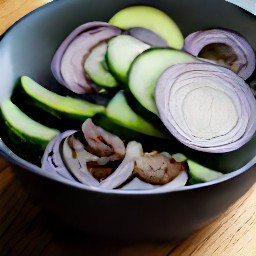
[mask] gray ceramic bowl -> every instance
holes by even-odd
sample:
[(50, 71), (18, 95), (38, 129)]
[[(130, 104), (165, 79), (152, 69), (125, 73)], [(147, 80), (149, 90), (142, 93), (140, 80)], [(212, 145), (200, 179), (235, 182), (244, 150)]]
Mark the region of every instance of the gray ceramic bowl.
[[(0, 138), (0, 153), (14, 165), (17, 174), (22, 180), (44, 204), (49, 213), (63, 221), (69, 226), (81, 230), (87, 234), (124, 240), (132, 239), (157, 241), (164, 240), (179, 240), (208, 224), (216, 218), (251, 187), (256, 180), (256, 157), (256, 136), (250, 142), (240, 149), (232, 153), (215, 155), (190, 151), (189, 154), (201, 161), (217, 169), (233, 171), (220, 179), (207, 183), (184, 187), (171, 192), (167, 191), (155, 193), (150, 192), (104, 191), (98, 191), (60, 179), (28, 162), (23, 160), (13, 153), (5, 144), (5, 138)], [(177, 23), (185, 36), (189, 33), (201, 29), (211, 27), (223, 27), (235, 29), (244, 35), (256, 50), (256, 17), (223, 0), (185, 0), (173, 1), (159, 0), (155, 1), (145, 0), (124, 0), (120, 1), (112, 0), (63, 0), (53, 2), (33, 12), (25, 17), (8, 30), (0, 41), (0, 102), (9, 96), (18, 77), (24, 74), (30, 76), (38, 82), (50, 86), (58, 86), (50, 71), (50, 65), (52, 57), (59, 44), (74, 28), (83, 23), (96, 20), (108, 21), (111, 16), (119, 10), (127, 6), (137, 4), (146, 4), (155, 6), (170, 15)]]

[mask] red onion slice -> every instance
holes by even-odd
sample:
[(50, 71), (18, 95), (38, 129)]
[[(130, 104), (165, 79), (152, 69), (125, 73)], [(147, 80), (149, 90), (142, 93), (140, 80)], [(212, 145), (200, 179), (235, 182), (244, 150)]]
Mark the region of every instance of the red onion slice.
[(61, 133), (54, 138), (54, 139), (49, 142), (44, 152), (42, 159), (42, 163), (41, 167), (43, 170), (56, 173), (65, 178), (71, 180), (75, 180), (67, 169), (64, 163), (60, 154), (61, 145), (64, 138), (73, 134), (77, 131), (75, 130), (68, 130), (68, 131)]
[(224, 29), (211, 29), (199, 31), (192, 33), (185, 38), (184, 50), (193, 55), (207, 59), (210, 59), (214, 61), (218, 64), (222, 65), (230, 69), (236, 73), (245, 80), (250, 77), (253, 72), (255, 68), (255, 55), (254, 51), (247, 40), (241, 35), (237, 33), (230, 30)]
[(143, 152), (142, 145), (139, 143), (135, 141), (130, 141), (132, 142), (129, 142), (126, 148), (126, 154), (124, 159), (120, 165), (118, 167), (111, 175), (101, 182), (100, 187), (106, 189), (111, 189), (115, 188), (119, 186), (123, 183), (131, 176), (134, 169), (134, 165), (135, 161), (138, 157), (142, 156)]
[(150, 190), (155, 188), (158, 187), (158, 186), (150, 184), (150, 183), (145, 182), (140, 179), (136, 177), (134, 178), (129, 182), (120, 188), (120, 189), (125, 190)]
[(158, 187), (153, 190), (155, 192), (169, 192), (181, 187), (185, 186), (188, 180), (188, 176), (187, 171), (181, 171), (178, 176), (176, 176), (173, 180), (166, 184)]
[(216, 65), (208, 63), (189, 63), (174, 65), (166, 70), (159, 79), (155, 91), (155, 98), (160, 117), (167, 128), (176, 138), (189, 147), (201, 151), (218, 153), (232, 151), (239, 148), (251, 139), (256, 130), (256, 102), (250, 87), (238, 76), (233, 72), (226, 68)]
[(62, 43), (56, 52), (53, 58), (51, 65), (52, 72), (57, 81), (61, 84), (65, 86), (74, 92), (80, 94), (87, 93), (91, 93), (95, 91), (96, 87), (90, 80), (84, 70), (83, 64), (91, 49), (95, 46), (101, 42), (111, 38), (117, 35), (121, 34), (121, 30), (104, 22), (89, 22), (76, 28)]
[[(163, 159), (159, 159), (157, 152), (147, 153), (143, 154), (143, 149), (141, 144), (135, 141), (130, 141), (125, 149), (123, 142), (116, 136), (104, 130), (100, 127), (94, 125), (90, 119), (87, 119), (82, 126), (82, 131), (70, 130), (64, 132), (56, 136), (47, 146), (42, 159), (42, 168), (48, 171), (53, 172), (67, 179), (74, 181), (78, 181), (85, 185), (92, 187), (96, 187), (106, 189), (114, 189), (119, 187), (123, 184), (133, 175), (141, 176), (136, 168), (144, 168), (144, 163), (146, 169), (142, 171), (147, 177), (147, 182), (139, 181), (141, 188), (138, 189), (158, 188), (158, 186), (151, 185), (151, 175), (155, 175), (159, 180), (161, 175), (165, 178), (166, 172), (163, 170), (167, 168), (171, 175), (172, 181), (163, 186), (167, 188), (176, 187), (180, 182), (175, 181), (180, 174), (184, 169), (182, 163), (180, 168), (176, 168), (175, 159), (177, 159), (177, 164), (187, 159), (179, 154), (174, 158), (166, 152), (163, 155)], [(108, 166), (108, 162), (116, 160), (122, 161), (116, 169), (109, 175)], [(90, 168), (97, 168), (105, 172), (103, 178), (95, 178)], [(150, 169), (147, 173), (146, 168), (152, 165), (152, 173)], [(143, 161), (143, 164), (138, 165), (138, 161)], [(152, 162), (153, 157), (157, 158)], [(160, 174), (158, 167), (161, 167)], [(174, 169), (172, 169), (172, 164)]]
[[(84, 145), (72, 135), (65, 139), (63, 146), (63, 157), (64, 161), (68, 168), (79, 181), (84, 184), (88, 186), (98, 187), (106, 189), (112, 189), (117, 187), (126, 181), (132, 173), (134, 168), (134, 159), (142, 154), (142, 145), (136, 142), (132, 142), (128, 143), (126, 150), (126, 155), (122, 162), (112, 174), (102, 181), (99, 181), (92, 176), (87, 167), (87, 163), (92, 161), (101, 163), (102, 161), (101, 157), (97, 157), (84, 149)], [(101, 164), (105, 164), (111, 160), (107, 157), (103, 157), (106, 161)]]
[(91, 154), (87, 151), (84, 149), (84, 145), (72, 135), (67, 137), (66, 138), (63, 144), (63, 160), (71, 173), (82, 183), (89, 186), (98, 187), (99, 185), (99, 181), (92, 176), (87, 168), (87, 162), (90, 161), (95, 161), (95, 162), (100, 158), (96, 156)]
[[(122, 160), (127, 153), (124, 145), (122, 140), (117, 136), (106, 131), (100, 127), (94, 125), (91, 119), (87, 119), (83, 124), (81, 133), (86, 141), (82, 142), (74, 136), (74, 134), (66, 138), (63, 144), (63, 160), (73, 175), (81, 182), (86, 185), (91, 186), (98, 187), (101, 183), (88, 171), (87, 163), (96, 163), (104, 168), (104, 165), (111, 161)], [(121, 168), (126, 168), (126, 163), (124, 159), (120, 166), (114, 172), (118, 171)]]
[(181, 187), (185, 186), (188, 180), (188, 176), (187, 171), (182, 171), (171, 181), (168, 183), (164, 185), (153, 185), (149, 183), (143, 181), (136, 177), (133, 180), (121, 187), (122, 190), (148, 190), (152, 192), (167, 192), (172, 191), (180, 187)]

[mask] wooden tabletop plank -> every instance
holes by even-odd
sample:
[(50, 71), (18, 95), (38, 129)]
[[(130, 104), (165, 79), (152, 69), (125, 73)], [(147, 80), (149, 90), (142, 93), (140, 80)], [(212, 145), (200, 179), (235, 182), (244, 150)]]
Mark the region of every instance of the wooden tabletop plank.
[(33, 10), (51, 1), (47, 0), (34, 0), (30, 1), (26, 0), (0, 0), (0, 34), (1, 34), (6, 30), (15, 22), (22, 17)]
[(202, 252), (206, 252), (210, 255), (252, 256), (256, 256), (256, 183), (246, 194), (216, 220), (211, 224), (190, 237), (179, 246), (170, 256), (191, 255), (203, 255)]
[[(139, 245), (115, 244), (104, 243), (99, 246), (99, 240), (96, 245), (92, 241), (88, 241), (77, 233), (68, 233), (43, 212), (39, 205), (30, 198), (31, 191), (26, 191), (15, 176), (12, 170), (12, 166), (0, 157), (0, 256), (35, 255), (47, 256), (58, 255), (98, 255), (135, 256), (139, 255), (154, 256), (178, 256), (182, 255), (187, 256), (216, 256), (224, 256), (228, 255), (235, 256), (256, 256), (256, 184), (239, 200), (224, 213), (218, 219), (208, 226), (199, 231), (187, 239), (174, 250), (169, 243), (159, 244), (143, 244)], [(21, 17), (32, 10), (50, 1), (44, 0), (35, 0), (31, 1), (23, 0), (0, 0), (0, 34)]]

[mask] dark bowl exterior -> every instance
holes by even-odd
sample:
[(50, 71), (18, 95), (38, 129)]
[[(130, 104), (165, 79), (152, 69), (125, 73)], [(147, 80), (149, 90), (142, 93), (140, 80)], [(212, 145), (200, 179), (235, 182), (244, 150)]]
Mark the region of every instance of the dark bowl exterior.
[(223, 182), (208, 186), (181, 191), (149, 195), (106, 194), (99, 192), (88, 191), (81, 189), (76, 189), (70, 186), (25, 171), (19, 167), (15, 168), (16, 173), (25, 186), (32, 192), (37, 201), (40, 201), (43, 207), (50, 215), (55, 216), (57, 220), (66, 225), (80, 231), (85, 235), (92, 238), (118, 240), (129, 242), (161, 242), (168, 241), (174, 245), (189, 235), (210, 223), (226, 210), (233, 203), (245, 193), (256, 182), (256, 165), (240, 175)]
[[(0, 142), (0, 152), (8, 160), (14, 164), (14, 170), (25, 186), (29, 188), (47, 211), (68, 225), (89, 235), (125, 241), (134, 240), (158, 241), (169, 240), (176, 241), (184, 238), (214, 220), (249, 189), (256, 182), (256, 164), (235, 176), (223, 181), (214, 183), (207, 186), (203, 185), (193, 186), (189, 189), (178, 191), (155, 194), (132, 194), (104, 193), (73, 186), (50, 178), (44, 170), (40, 170), (16, 156), (4, 145), (4, 138)], [(125, 0), (121, 1), (111, 0), (61, 0), (48, 4), (44, 7), (37, 10), (20, 21), (5, 34), (0, 43), (0, 76), (2, 80), (0, 101), (9, 96), (18, 77), (25, 74), (41, 83), (53, 87), (58, 86), (50, 71), (50, 63), (53, 55), (58, 46), (68, 33), (77, 26), (88, 21), (99, 20), (106, 21), (119, 10), (127, 6), (137, 4), (146, 4), (155, 6), (161, 9), (171, 16), (177, 23), (185, 36), (193, 31), (209, 27), (224, 27), (234, 29), (243, 34), (256, 50), (256, 17), (223, 0), (183, 0), (175, 1), (157, 0)], [(220, 168), (234, 169), (242, 166), (256, 155), (256, 137), (240, 151), (219, 157)], [(212, 158), (212, 154), (205, 156), (206, 162)], [(195, 154), (199, 159), (202, 155)]]

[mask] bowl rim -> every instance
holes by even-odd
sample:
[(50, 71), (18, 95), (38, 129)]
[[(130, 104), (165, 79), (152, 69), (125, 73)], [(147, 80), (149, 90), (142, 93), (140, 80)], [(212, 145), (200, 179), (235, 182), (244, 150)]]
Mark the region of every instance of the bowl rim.
[[(124, 195), (128, 196), (145, 195), (153, 195), (170, 193), (198, 189), (202, 188), (216, 185), (232, 179), (251, 169), (256, 167), (256, 155), (248, 162), (242, 167), (236, 170), (229, 173), (225, 174), (221, 177), (211, 181), (207, 182), (194, 184), (192, 185), (179, 187), (174, 189), (159, 190), (155, 189), (135, 190), (110, 189), (106, 189), (94, 187), (87, 186), (77, 181), (72, 181), (64, 178), (57, 174), (44, 170), (38, 166), (30, 162), (23, 159), (11, 151), (5, 143), (3, 142), (0, 136), (0, 155), (6, 159), (10, 163), (20, 167), (26, 171), (30, 171), (34, 174), (50, 179), (59, 183), (90, 192), (94, 192), (103, 194)], [(52, 1), (45, 4), (31, 11), (13, 23), (0, 37), (0, 48), (3, 40), (8, 36), (10, 32), (14, 30), (18, 24), (29, 17), (30, 15), (34, 15), (38, 12), (51, 7), (55, 5), (60, 4), (61, 1), (57, 0)]]

